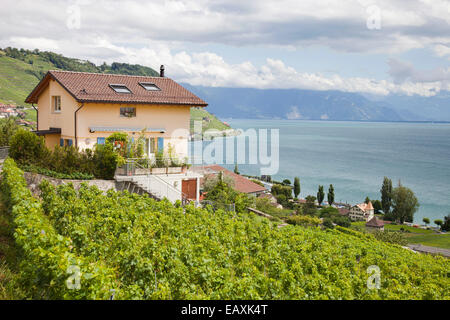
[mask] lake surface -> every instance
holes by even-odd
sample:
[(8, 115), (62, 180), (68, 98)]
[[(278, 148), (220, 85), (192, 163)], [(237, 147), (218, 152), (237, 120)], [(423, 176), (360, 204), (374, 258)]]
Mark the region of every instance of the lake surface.
[[(415, 215), (414, 222), (421, 222), (423, 217), (429, 217), (431, 221), (442, 218), (450, 212), (450, 124), (416, 123), (345, 122), (337, 121), (300, 121), (278, 120), (227, 120), (233, 128), (246, 130), (250, 128), (259, 129), (279, 129), (280, 139), (280, 164), (278, 173), (272, 176), (275, 180), (289, 179), (293, 182), (295, 175), (301, 179), (301, 197), (317, 193), (318, 185), (324, 185), (325, 194), (332, 183), (335, 190), (335, 201), (353, 203), (363, 202), (366, 196), (372, 199), (380, 199), (380, 190), (384, 175), (391, 178), (395, 187), (399, 181), (414, 191), (419, 200), (421, 207)], [(239, 165), (240, 173), (260, 176), (259, 165)], [(222, 165), (232, 170), (234, 165)], [(212, 142), (204, 141), (205, 146)]]

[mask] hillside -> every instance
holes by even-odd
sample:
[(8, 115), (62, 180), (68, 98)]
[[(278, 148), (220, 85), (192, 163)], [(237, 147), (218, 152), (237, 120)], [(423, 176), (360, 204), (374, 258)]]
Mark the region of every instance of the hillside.
[[(3, 198), (14, 218), (16, 244), (23, 250), (19, 279), (24, 298), (45, 299), (108, 299), (114, 290), (116, 299), (303, 299), (419, 299), (449, 299), (449, 277), (450, 260), (440, 257), (416, 254), (398, 246), (379, 241), (370, 236), (346, 229), (324, 230), (314, 227), (287, 226), (280, 229), (268, 220), (260, 219), (249, 213), (196, 208), (192, 204), (183, 208), (165, 201), (157, 201), (146, 196), (110, 191), (105, 195), (96, 188), (83, 185), (77, 192), (71, 184), (54, 187), (48, 182), (41, 183), (41, 199), (34, 198), (26, 186), (22, 171), (18, 169), (12, 160), (7, 159), (3, 169), (2, 188)], [(79, 291), (67, 287), (67, 269), (76, 266), (83, 274)], [(368, 287), (373, 268), (378, 268), (380, 277), (378, 289)]]
[[(158, 72), (151, 68), (139, 65), (132, 65), (124, 63), (113, 63), (110, 65), (104, 64), (97, 66), (90, 62), (66, 57), (50, 52), (42, 52), (38, 50), (33, 51), (13, 48), (8, 48), (4, 49), (0, 49), (0, 103), (22, 105), (27, 105), (23, 102), (29, 94), (48, 70), (57, 69), (71, 71), (104, 73), (134, 75), (153, 76), (159, 76)], [(204, 130), (213, 128), (221, 131), (230, 128), (206, 110), (197, 110), (191, 109), (191, 117), (198, 118), (207, 118), (212, 120), (204, 122), (205, 126)], [(35, 120), (36, 116), (34, 110), (26, 110), (28, 120)]]

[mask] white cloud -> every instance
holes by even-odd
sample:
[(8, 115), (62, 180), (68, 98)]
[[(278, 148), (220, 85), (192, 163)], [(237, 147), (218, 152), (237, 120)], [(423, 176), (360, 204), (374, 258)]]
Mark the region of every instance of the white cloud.
[[(213, 44), (235, 47), (281, 47), (299, 51), (301, 47), (317, 45), (325, 46), (341, 52), (396, 53), (416, 48), (432, 47), (437, 56), (444, 57), (449, 55), (450, 32), (448, 2), (443, 0), (413, 0), (403, 1), (381, 0), (346, 0), (334, 1), (280, 0), (252, 1), (232, 0), (140, 1), (126, 0), (122, 1), (90, 0), (52, 1), (2, 0), (2, 10), (0, 14), (0, 47), (12, 46), (53, 51), (98, 63), (115, 61), (148, 65), (158, 70), (160, 64), (165, 64), (169, 77), (196, 85), (265, 88), (296, 88), (320, 90), (337, 90), (385, 95), (391, 93), (419, 94), (427, 96), (444, 89), (449, 90), (448, 68), (438, 68), (425, 75), (420, 75), (413, 66), (393, 64), (390, 71), (394, 81), (372, 79), (365, 77), (353, 77), (345, 78), (338, 74), (322, 74), (318, 72), (302, 72), (284, 63), (281, 59), (268, 57), (262, 65), (255, 65), (250, 56), (235, 63), (229, 63), (219, 54), (200, 49), (188, 52), (185, 48)], [(368, 17), (367, 8), (373, 5), (378, 6), (381, 13), (381, 30), (369, 30), (365, 24)], [(67, 21), (70, 17), (67, 8), (74, 5), (80, 8), (80, 28), (67, 28)]]
[(434, 46), (434, 52), (440, 57), (448, 56), (449, 61), (450, 59), (450, 42), (448, 45), (438, 44)]

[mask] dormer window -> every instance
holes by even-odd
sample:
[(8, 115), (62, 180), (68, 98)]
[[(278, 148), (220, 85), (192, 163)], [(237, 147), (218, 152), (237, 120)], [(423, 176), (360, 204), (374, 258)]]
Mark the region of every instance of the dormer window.
[(161, 89), (159, 87), (152, 83), (142, 82), (138, 83), (145, 89), (148, 91), (160, 91)]
[(61, 111), (61, 96), (52, 96), (52, 102), (53, 112), (58, 113), (62, 112)]
[(130, 89), (128, 89), (128, 87), (122, 84), (111, 84), (109, 85), (115, 92), (120, 93), (126, 93), (130, 94), (132, 93)]

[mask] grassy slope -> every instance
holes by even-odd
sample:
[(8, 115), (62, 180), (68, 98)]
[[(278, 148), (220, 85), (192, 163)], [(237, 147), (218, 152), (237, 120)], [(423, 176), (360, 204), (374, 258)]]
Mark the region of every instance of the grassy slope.
[[(0, 50), (0, 103), (21, 105), (25, 105), (24, 100), (37, 84), (40, 80), (36, 75), (40, 71), (45, 72), (52, 69), (57, 69), (52, 63), (37, 55), (29, 55), (26, 62), (20, 60), (5, 56), (4, 52)], [(191, 119), (202, 119), (207, 116), (211, 121), (203, 121), (203, 130), (214, 129), (221, 131), (230, 129), (216, 117), (203, 108), (191, 108)], [(34, 110), (26, 110), (27, 115), (27, 119), (36, 121), (36, 114)], [(193, 126), (193, 120), (190, 125)]]
[[(428, 246), (432, 246), (446, 249), (450, 249), (450, 234), (436, 234), (433, 230), (429, 230), (407, 226), (386, 224), (384, 228), (389, 231), (400, 231), (400, 227), (409, 232), (404, 234), (407, 238), (409, 243), (420, 244)], [(352, 225), (359, 226), (365, 226), (365, 222), (359, 221), (361, 222), (353, 222)]]
[[(39, 81), (37, 77), (31, 73), (35, 69), (44, 67), (44, 63), (41, 61), (36, 61), (36, 65), (27, 64), (25, 62), (2, 55), (0, 58), (0, 102), (5, 103), (13, 103), (19, 105), (25, 105), (24, 101), (28, 94), (29, 94)], [(48, 64), (46, 66), (49, 70), (52, 66)]]
[(413, 235), (407, 235), (409, 243), (420, 244), (427, 246), (437, 247), (441, 248), (448, 249), (450, 250), (450, 234), (417, 234)]

